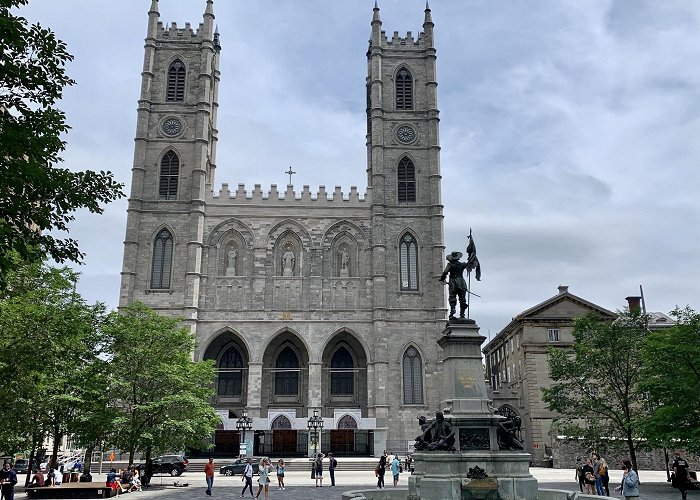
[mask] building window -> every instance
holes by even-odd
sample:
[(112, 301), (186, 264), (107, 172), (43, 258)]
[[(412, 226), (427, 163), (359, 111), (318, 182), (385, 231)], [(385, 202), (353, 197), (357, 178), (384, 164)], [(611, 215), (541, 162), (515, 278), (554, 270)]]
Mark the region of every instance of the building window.
[(404, 404), (423, 404), (422, 383), (422, 363), (420, 355), (414, 347), (409, 347), (406, 351), (403, 358), (403, 374)]
[(177, 198), (179, 170), (179, 158), (174, 151), (168, 151), (163, 157), (161, 161), (159, 187), (159, 193), (160, 199), (172, 200)]
[(278, 415), (273, 421), (271, 425), (271, 430), (284, 430), (293, 429), (290, 420), (284, 415)]
[(299, 361), (295, 352), (287, 345), (278, 355), (275, 366), (275, 396), (297, 396), (299, 392)]
[(559, 329), (553, 328), (549, 329), (548, 330), (548, 341), (551, 342), (559, 342)]
[(418, 290), (418, 285), (417, 244), (415, 238), (409, 233), (407, 233), (401, 238), (399, 251), (400, 255), (400, 268), (401, 290), (412, 291)]
[(331, 361), (331, 395), (336, 396), (352, 396), (354, 393), (354, 363), (351, 355), (346, 348), (340, 347), (334, 354)]
[(399, 163), (397, 171), (398, 185), (398, 202), (416, 202), (416, 188), (415, 167), (412, 161), (407, 157), (403, 157)]
[(218, 383), (217, 392), (219, 396), (241, 396), (242, 392), (242, 377), (243, 361), (239, 350), (235, 347), (230, 347), (221, 357), (218, 363)]
[(175, 60), (170, 66), (168, 70), (167, 81), (167, 88), (166, 101), (184, 101), (185, 82), (186, 72), (185, 65), (179, 60)]
[(159, 232), (154, 241), (154, 245), (152, 266), (151, 285), (151, 289), (170, 289), (171, 273), (173, 250), (173, 238), (171, 234), (166, 228)]
[(413, 110), (413, 81), (411, 73), (407, 69), (403, 68), (398, 72), (396, 79), (396, 110)]
[(352, 416), (348, 415), (343, 416), (338, 422), (337, 427), (337, 429), (357, 429), (357, 422)]

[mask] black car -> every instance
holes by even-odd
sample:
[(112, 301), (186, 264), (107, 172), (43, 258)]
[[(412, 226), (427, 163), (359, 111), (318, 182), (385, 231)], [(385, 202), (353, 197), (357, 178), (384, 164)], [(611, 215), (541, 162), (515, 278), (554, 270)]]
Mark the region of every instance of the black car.
[[(243, 474), (248, 458), (238, 458), (233, 463), (225, 465), (220, 468), (220, 474), (228, 476), (232, 476), (238, 474)], [(253, 469), (253, 474), (259, 474), (259, 463), (262, 457), (251, 457), (253, 461), (252, 463)]]
[[(168, 474), (172, 476), (178, 476), (187, 471), (189, 462), (183, 455), (163, 455), (153, 459), (153, 474)], [(139, 464), (137, 468), (140, 472), (146, 470), (146, 465), (145, 463)]]
[(25, 474), (28, 472), (29, 462), (27, 459), (17, 459), (14, 464), (14, 468), (16, 473), (19, 474)]

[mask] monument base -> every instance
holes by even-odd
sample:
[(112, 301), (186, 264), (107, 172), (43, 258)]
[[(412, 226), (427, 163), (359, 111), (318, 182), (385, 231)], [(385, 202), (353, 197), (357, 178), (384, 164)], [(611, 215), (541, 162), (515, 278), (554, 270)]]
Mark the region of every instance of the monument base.
[[(409, 488), (408, 500), (458, 500), (476, 498), (500, 500), (534, 500), (538, 498), (538, 482), (529, 472), (529, 453), (506, 451), (488, 451), (438, 452), (417, 453), (413, 454), (415, 470), (408, 480)], [(469, 470), (476, 467), (483, 469), (490, 479), (494, 480), (497, 485), (497, 491), (483, 482), (468, 479)]]

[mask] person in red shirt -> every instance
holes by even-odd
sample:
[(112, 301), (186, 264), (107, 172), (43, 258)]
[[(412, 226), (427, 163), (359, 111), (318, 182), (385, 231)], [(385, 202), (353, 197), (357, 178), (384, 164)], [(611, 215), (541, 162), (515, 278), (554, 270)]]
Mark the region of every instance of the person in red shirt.
[(207, 487), (206, 494), (211, 496), (211, 492), (213, 484), (215, 467), (214, 462), (212, 457), (210, 457), (208, 462), (205, 466), (204, 470), (206, 479)]

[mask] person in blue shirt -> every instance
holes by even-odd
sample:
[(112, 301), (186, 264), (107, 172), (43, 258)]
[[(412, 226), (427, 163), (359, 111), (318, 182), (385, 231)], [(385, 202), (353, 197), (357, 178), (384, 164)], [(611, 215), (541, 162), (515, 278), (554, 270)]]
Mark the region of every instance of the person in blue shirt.
[(393, 487), (396, 488), (398, 484), (399, 479), (400, 467), (400, 462), (397, 456), (395, 454), (391, 462), (391, 469), (393, 477)]

